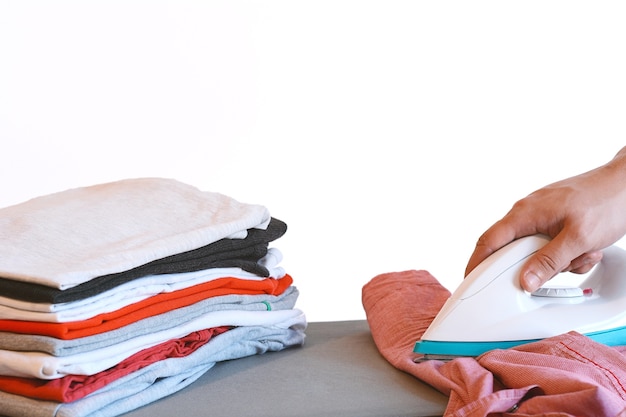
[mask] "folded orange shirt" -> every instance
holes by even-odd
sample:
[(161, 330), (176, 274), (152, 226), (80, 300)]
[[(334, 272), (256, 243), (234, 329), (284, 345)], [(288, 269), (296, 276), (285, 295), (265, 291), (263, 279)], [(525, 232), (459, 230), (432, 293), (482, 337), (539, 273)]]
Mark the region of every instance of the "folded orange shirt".
[(101, 314), (85, 320), (72, 322), (57, 323), (11, 320), (0, 320), (0, 331), (49, 336), (67, 340), (90, 336), (117, 329), (140, 320), (179, 308), (188, 306), (205, 299), (212, 297), (232, 294), (255, 295), (281, 295), (293, 282), (292, 277), (288, 274), (279, 279), (267, 278), (260, 280), (249, 280), (231, 277), (225, 277), (169, 293), (161, 293), (115, 311)]

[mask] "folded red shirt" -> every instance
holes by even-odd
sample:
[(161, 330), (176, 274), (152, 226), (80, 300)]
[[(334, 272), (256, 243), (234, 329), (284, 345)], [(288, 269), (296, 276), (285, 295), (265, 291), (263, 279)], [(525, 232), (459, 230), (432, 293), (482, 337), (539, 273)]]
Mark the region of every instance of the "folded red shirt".
[(60, 402), (69, 402), (78, 400), (120, 378), (145, 367), (162, 360), (187, 356), (210, 341), (212, 337), (219, 335), (230, 329), (227, 325), (194, 332), (182, 338), (171, 340), (141, 351), (129, 357), (111, 368), (93, 375), (69, 375), (62, 378), (51, 380), (5, 376), (0, 376), (0, 390), (10, 393), (41, 400), (48, 400)]

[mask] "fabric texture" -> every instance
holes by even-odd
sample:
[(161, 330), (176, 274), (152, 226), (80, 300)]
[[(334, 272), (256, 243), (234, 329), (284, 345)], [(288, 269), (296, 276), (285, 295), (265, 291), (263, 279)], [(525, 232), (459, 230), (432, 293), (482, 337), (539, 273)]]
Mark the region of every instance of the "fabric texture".
[(363, 287), (362, 300), (374, 341), (382, 356), (394, 366), (429, 384), (450, 398), (444, 416), (560, 416), (564, 417), (575, 416), (626, 416), (626, 347), (606, 347), (575, 331), (505, 350), (493, 350), (475, 358), (459, 358), (446, 362), (432, 360), (415, 364), (413, 348), (450, 294), (429, 272), (412, 270), (378, 275)]
[(6, 376), (0, 375), (0, 390), (5, 392), (24, 396), (36, 399), (63, 402), (75, 401), (105, 386), (115, 380), (159, 361), (171, 358), (187, 356), (205, 344), (209, 342), (212, 337), (223, 333), (229, 329), (226, 325), (197, 331), (178, 339), (169, 340), (158, 345), (141, 351), (131, 356), (110, 368), (93, 375), (68, 375), (59, 379), (47, 380)]
[(29, 302), (52, 303), (67, 303), (95, 296), (146, 275), (153, 275), (173, 273), (191, 272), (213, 268), (223, 268), (236, 267), (248, 272), (264, 277), (270, 276), (270, 272), (263, 262), (263, 258), (267, 255), (269, 243), (281, 237), (287, 231), (286, 223), (271, 217), (266, 229), (247, 229), (245, 238), (239, 239), (233, 239), (225, 238), (197, 249), (168, 256), (127, 270), (100, 276), (95, 276), (88, 280), (69, 288), (55, 288), (48, 285), (35, 282), (24, 282), (20, 280), (5, 278), (0, 278), (0, 296)]
[(214, 337), (207, 343), (188, 356), (162, 360), (120, 378), (79, 400), (68, 403), (35, 399), (0, 391), (0, 407), (6, 417), (114, 417), (150, 403), (179, 391), (195, 381), (209, 370), (218, 362), (300, 346), (305, 342), (306, 319), (303, 314), (273, 326), (250, 326), (238, 327)]
[(170, 293), (159, 294), (110, 313), (101, 314), (90, 319), (75, 322), (55, 323), (48, 323), (32, 321), (6, 320), (0, 320), (0, 330), (8, 332), (51, 336), (63, 339), (71, 339), (93, 335), (117, 329), (145, 318), (190, 305), (199, 301), (212, 297), (233, 294), (268, 294), (275, 295), (283, 293), (294, 282), (289, 274), (280, 279), (267, 278), (260, 281), (245, 280), (229, 277), (221, 278)]
[(202, 191), (174, 180), (159, 178), (137, 178), (63, 191), (0, 209), (0, 407), (2, 415), (10, 417), (114, 417), (171, 394), (194, 382), (218, 362), (303, 345), (307, 323), (304, 313), (295, 307), (298, 294), (292, 279), (280, 265), (283, 255), (269, 244), (284, 235), (288, 225), (272, 216), (262, 205), (241, 203), (226, 195)]
[[(12, 302), (20, 307), (0, 306), (0, 319), (7, 320), (35, 321), (44, 322), (67, 322), (85, 320), (100, 314), (109, 313), (159, 294), (173, 292), (209, 282), (220, 278), (229, 277), (245, 280), (261, 281), (265, 278), (244, 271), (238, 268), (213, 268), (206, 270), (158, 275), (151, 275), (137, 279), (95, 296), (78, 301), (60, 304), (40, 304)], [(285, 274), (281, 267), (275, 267), (272, 272), (272, 278), (282, 278)], [(54, 311), (41, 311), (46, 309)]]
[(194, 187), (171, 179), (157, 178), (137, 178), (72, 189), (32, 199), (0, 210), (0, 276), (20, 281), (29, 282), (64, 290), (86, 282), (97, 277), (129, 270), (144, 264), (176, 254), (194, 250), (224, 238), (244, 238), (247, 230), (253, 228), (266, 229), (270, 220), (269, 211), (264, 206), (241, 203), (230, 197), (217, 193), (201, 191)]
[(130, 338), (142, 336), (151, 333), (171, 329), (210, 311), (235, 310), (258, 311), (266, 311), (291, 309), (295, 306), (299, 293), (295, 286), (290, 286), (283, 293), (276, 295), (269, 295), (265, 294), (251, 295), (232, 294), (207, 298), (191, 305), (175, 309), (131, 323), (118, 329), (74, 339), (60, 339), (48, 336), (7, 332), (0, 332), (0, 349), (18, 351), (37, 351), (47, 353), (56, 356), (67, 356), (102, 348), (124, 342)]
[(38, 378), (43, 379), (57, 379), (69, 374), (84, 375), (92, 375), (111, 367), (143, 349), (149, 348), (168, 340), (182, 337), (187, 334), (207, 328), (223, 326), (266, 326), (270, 327), (296, 316), (301, 316), (302, 312), (296, 309), (289, 310), (263, 311), (228, 310), (212, 311), (172, 328), (158, 332), (149, 333), (142, 336), (130, 338), (123, 342), (106, 347), (68, 356), (58, 357), (41, 352), (21, 352), (0, 350), (0, 375)]

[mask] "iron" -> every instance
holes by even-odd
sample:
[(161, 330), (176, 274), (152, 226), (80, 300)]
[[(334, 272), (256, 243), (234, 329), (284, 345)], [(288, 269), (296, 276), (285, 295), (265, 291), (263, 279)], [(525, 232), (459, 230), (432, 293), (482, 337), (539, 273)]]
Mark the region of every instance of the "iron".
[(421, 338), (414, 346), (415, 360), (446, 359), (464, 356), (476, 356), (493, 349), (504, 349), (554, 336), (571, 331), (576, 331), (607, 345), (626, 345), (626, 251), (614, 245), (604, 250), (601, 262), (576, 285), (554, 278), (546, 285), (532, 293), (523, 290), (519, 282), (519, 274), (524, 261), (548, 242), (549, 238), (542, 235), (534, 235), (518, 239), (490, 255), (467, 276), (449, 298)]

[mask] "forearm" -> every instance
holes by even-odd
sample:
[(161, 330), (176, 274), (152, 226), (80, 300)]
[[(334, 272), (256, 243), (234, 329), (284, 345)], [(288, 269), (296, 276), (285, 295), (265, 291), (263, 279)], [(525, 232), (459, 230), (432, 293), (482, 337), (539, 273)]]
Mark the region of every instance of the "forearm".
[[(620, 209), (626, 209), (626, 146), (621, 148), (611, 160), (604, 165), (597, 168), (598, 173), (596, 175), (592, 173), (595, 177), (596, 183), (596, 187), (606, 187), (611, 195), (619, 201), (621, 196), (623, 197)], [(605, 199), (610, 197), (605, 195)]]

